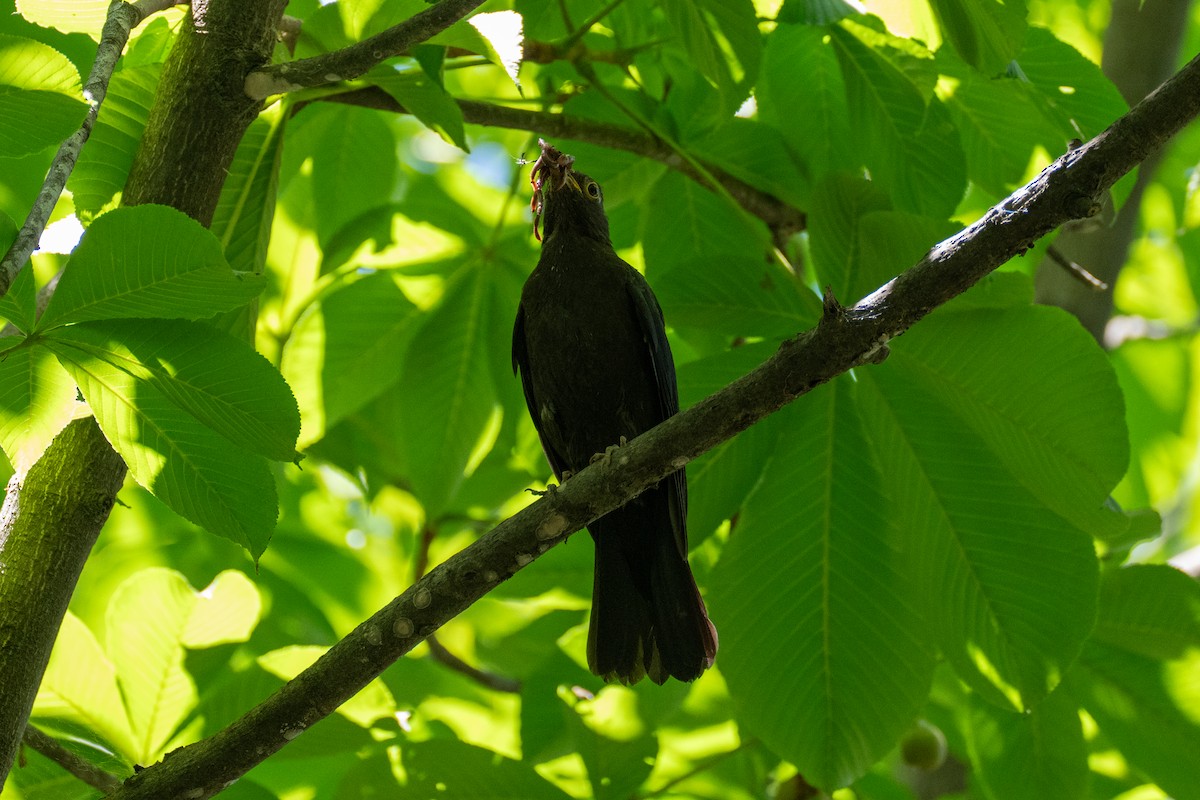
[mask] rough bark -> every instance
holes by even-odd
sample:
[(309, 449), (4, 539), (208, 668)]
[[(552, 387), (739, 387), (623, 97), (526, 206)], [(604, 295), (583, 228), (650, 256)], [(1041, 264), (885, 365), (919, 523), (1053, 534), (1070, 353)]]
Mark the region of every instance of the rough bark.
[(125, 474), (125, 466), (90, 418), (70, 422), (27, 474), (14, 476), (7, 488), (7, 497), (0, 515), (0, 676), (0, 786), (13, 762), (59, 627), (81, 570), (110, 511)]
[[(1136, 232), (1142, 196), (1161, 159), (1161, 151), (1156, 151), (1141, 164), (1134, 188), (1110, 226), (1065, 231), (1055, 239), (1055, 247), (1063, 256), (1080, 265), (1109, 286), (1107, 290), (1097, 291), (1081, 282), (1048, 258), (1039, 265), (1036, 280), (1037, 302), (1060, 306), (1076, 316), (1098, 341), (1103, 341), (1105, 328), (1113, 309), (1113, 289)], [(1192, 0), (1115, 0), (1105, 37), (1102, 67), (1130, 105), (1137, 103), (1174, 72)]]

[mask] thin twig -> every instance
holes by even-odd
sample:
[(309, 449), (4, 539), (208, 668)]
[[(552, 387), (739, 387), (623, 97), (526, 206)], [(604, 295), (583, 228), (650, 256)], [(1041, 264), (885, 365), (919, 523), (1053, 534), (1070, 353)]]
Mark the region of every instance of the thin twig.
[[(687, 176), (699, 181), (703, 178), (689, 161), (683, 159), (666, 143), (648, 134), (626, 127), (553, 113), (523, 109), (469, 100), (457, 100), (465, 122), (482, 126), (535, 132), (549, 139), (572, 139), (628, 152), (661, 162)], [(757, 217), (770, 227), (777, 239), (785, 239), (806, 227), (806, 216), (803, 212), (735, 177), (713, 165), (704, 163), (703, 167), (745, 210)], [(404, 106), (378, 87), (368, 87), (318, 98), (325, 102), (338, 102), (400, 113), (408, 113)]]
[(612, 0), (586, 20), (563, 40), (561, 44), (563, 50), (568, 50), (585, 35), (594, 26), (600, 22), (626, 0)]
[(6, 294), (17, 274), (32, 254), (86, 142), (94, 126), (114, 69), (132, 30), (148, 16), (176, 4), (173, 0), (139, 0), (135, 3), (113, 0), (109, 7), (94, 61), (82, 93), (90, 106), (79, 129), (61, 145), (50, 167), (44, 183), (17, 237), (0, 263), (0, 296)]
[(22, 741), (27, 746), (54, 762), (85, 783), (107, 794), (119, 788), (122, 782), (120, 778), (97, 767), (64, 747), (56, 740), (32, 725), (28, 725), (25, 730)]
[(506, 693), (519, 693), (521, 689), (520, 681), (506, 676), (493, 673), (474, 667), (448, 650), (438, 639), (435, 635), (430, 635), (426, 640), (434, 660), (455, 671), (460, 673), (487, 688)]
[(1047, 248), (1047, 256), (1056, 264), (1065, 270), (1072, 277), (1095, 291), (1103, 291), (1109, 289), (1109, 284), (1101, 280), (1081, 265), (1065, 256), (1060, 250), (1052, 245)]
[(440, 0), (442, 1), (379, 34), (334, 52), (252, 72), (246, 77), (245, 92), (251, 99), (262, 100), (270, 96), (339, 82), (356, 78), (387, 59), (403, 53), (464, 18), (485, 0)]

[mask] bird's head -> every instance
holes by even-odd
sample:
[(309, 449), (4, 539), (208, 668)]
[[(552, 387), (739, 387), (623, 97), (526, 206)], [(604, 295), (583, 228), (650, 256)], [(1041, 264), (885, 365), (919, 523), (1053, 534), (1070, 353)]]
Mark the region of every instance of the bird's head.
[[(609, 243), (609, 228), (603, 205), (603, 193), (598, 183), (588, 176), (574, 169), (574, 158), (561, 152), (543, 140), (539, 140), (541, 154), (535, 163), (531, 175), (531, 182), (534, 188), (532, 205), (535, 221), (535, 232), (539, 239), (548, 239), (560, 233), (569, 233)], [(542, 233), (538, 234), (538, 220), (542, 222)]]

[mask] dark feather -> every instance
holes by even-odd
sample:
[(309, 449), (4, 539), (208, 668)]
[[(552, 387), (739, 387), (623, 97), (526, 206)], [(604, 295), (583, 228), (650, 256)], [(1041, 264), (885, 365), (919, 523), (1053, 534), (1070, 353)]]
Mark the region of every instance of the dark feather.
[[(646, 280), (616, 254), (611, 245), (599, 187), (588, 177), (573, 170), (572, 160), (549, 147), (534, 169), (534, 179), (541, 192), (534, 205), (545, 227), (541, 258), (524, 289), (513, 333), (513, 367), (520, 375), (526, 401), (550, 465), (558, 477), (584, 469), (597, 453), (647, 430), (679, 411), (676, 377), (661, 310)], [(589, 667), (604, 679), (633, 683), (647, 675), (660, 684), (669, 676), (691, 681), (713, 663), (718, 642), (687, 562), (687, 487), (683, 469), (587, 527), (596, 543), (596, 563), (588, 651)]]

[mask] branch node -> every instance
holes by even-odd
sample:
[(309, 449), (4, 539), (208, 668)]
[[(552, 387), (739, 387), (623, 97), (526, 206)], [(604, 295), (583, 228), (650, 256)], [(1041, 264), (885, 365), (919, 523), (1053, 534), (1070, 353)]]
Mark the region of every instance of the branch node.
[(831, 287), (826, 286), (824, 292), (822, 300), (823, 311), (821, 324), (828, 322), (839, 322), (845, 319), (846, 313), (845, 307), (841, 305), (834, 295)]
[(538, 539), (543, 541), (557, 538), (567, 531), (569, 524), (567, 519), (561, 514), (557, 512), (553, 512), (536, 530), (535, 534)]

